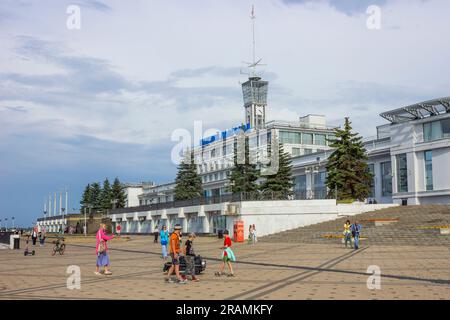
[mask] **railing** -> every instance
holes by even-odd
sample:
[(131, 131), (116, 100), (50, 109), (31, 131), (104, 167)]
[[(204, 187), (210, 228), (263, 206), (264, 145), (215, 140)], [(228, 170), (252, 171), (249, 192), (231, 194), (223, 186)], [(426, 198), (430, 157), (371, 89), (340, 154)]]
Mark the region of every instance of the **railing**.
[(137, 212), (150, 211), (184, 207), (216, 204), (228, 202), (257, 201), (289, 200), (303, 200), (324, 199), (328, 199), (328, 190), (325, 186), (311, 190), (298, 190), (290, 193), (280, 192), (261, 192), (257, 191), (253, 192), (246, 192), (207, 197), (202, 197), (186, 200), (181, 200), (143, 205), (134, 207), (120, 208), (111, 210), (110, 214), (130, 213)]

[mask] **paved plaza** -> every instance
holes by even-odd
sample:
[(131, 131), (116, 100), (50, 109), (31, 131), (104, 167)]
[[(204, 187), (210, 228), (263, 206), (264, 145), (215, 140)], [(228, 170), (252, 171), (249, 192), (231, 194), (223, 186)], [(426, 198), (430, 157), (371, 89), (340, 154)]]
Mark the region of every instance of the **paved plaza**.
[[(159, 244), (154, 244), (152, 236), (130, 236), (129, 241), (115, 239), (110, 242), (110, 251), (112, 276), (98, 276), (94, 274), (95, 264), (94, 238), (68, 238), (66, 253), (62, 256), (50, 256), (52, 245), (49, 241), (44, 247), (35, 246), (36, 255), (24, 257), (23, 250), (0, 250), (0, 299), (171, 299), (175, 297), (183, 300), (192, 299), (239, 299), (249, 300), (274, 299), (450, 299), (450, 250), (444, 246), (390, 246), (374, 245), (364, 246), (359, 250), (346, 249), (335, 242), (316, 244), (268, 242), (259, 242), (255, 245), (244, 244), (233, 244), (239, 262), (235, 264), (236, 278), (215, 277), (214, 272), (218, 269), (222, 240), (211, 237), (201, 237), (196, 240), (196, 251), (207, 259), (207, 269), (200, 277), (200, 282), (183, 285), (164, 283)], [(67, 289), (67, 266), (76, 265), (81, 268), (81, 289)], [(372, 265), (380, 266), (381, 274), (381, 289), (369, 290), (367, 286), (367, 268)]]

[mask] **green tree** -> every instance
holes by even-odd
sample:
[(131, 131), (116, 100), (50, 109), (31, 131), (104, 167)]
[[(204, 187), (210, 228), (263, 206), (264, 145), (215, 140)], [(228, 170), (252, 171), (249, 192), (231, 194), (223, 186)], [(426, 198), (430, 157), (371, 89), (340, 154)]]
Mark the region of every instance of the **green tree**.
[[(235, 139), (234, 146), (234, 165), (228, 177), (229, 178), (230, 186), (229, 188), (232, 193), (254, 193), (258, 191), (258, 186), (256, 182), (259, 177), (259, 171), (257, 168), (256, 161), (253, 161), (254, 157), (250, 155), (249, 148), (249, 138), (244, 136), (241, 132), (240, 135)], [(244, 144), (244, 150), (238, 150), (238, 144), (238, 140), (242, 142), (239, 145)]]
[(100, 183), (96, 182), (95, 182), (91, 184), (91, 192), (90, 190), (91, 198), (91, 202), (93, 212), (95, 212), (102, 209), (101, 198), (101, 188)]
[(201, 197), (203, 192), (202, 185), (202, 181), (200, 176), (198, 175), (196, 165), (194, 161), (194, 156), (193, 152), (187, 152), (182, 161), (178, 167), (178, 171), (177, 176), (175, 181), (176, 185), (174, 191), (174, 196), (175, 200), (188, 200)]
[[(275, 153), (274, 156), (278, 156), (278, 166), (271, 162), (271, 166), (275, 169), (273, 174), (267, 175), (265, 177), (265, 181), (261, 184), (260, 189), (265, 197), (269, 197), (275, 199), (288, 199), (293, 193), (293, 188), (294, 184), (292, 174), (292, 162), (290, 154), (284, 151), (282, 143), (278, 143), (278, 139), (275, 138), (273, 148), (278, 148), (278, 154)], [(269, 156), (271, 153), (271, 144), (269, 144)]]
[(357, 133), (353, 133), (349, 118), (345, 118), (344, 129), (335, 129), (335, 138), (330, 140), (331, 146), (335, 149), (328, 159), (327, 167), (327, 179), (326, 183), (329, 190), (329, 196), (333, 196), (336, 194), (338, 200), (345, 200), (356, 199), (360, 201), (364, 201), (370, 193), (370, 190), (373, 177), (369, 171), (366, 161), (368, 157), (361, 138)]
[(112, 208), (112, 202), (111, 204), (112, 196), (112, 189), (109, 181), (108, 178), (106, 178), (103, 183), (103, 188), (102, 188), (100, 197), (101, 199), (101, 208), (105, 211)]
[(124, 208), (125, 204), (126, 196), (124, 191), (122, 185), (117, 177), (116, 177), (113, 183), (112, 188), (112, 196), (111, 200), (115, 202), (114, 207), (117, 208)]
[(80, 202), (80, 212), (83, 213), (85, 208), (88, 210), (88, 206), (92, 203), (91, 186), (89, 183), (85, 188), (83, 193), (82, 198)]

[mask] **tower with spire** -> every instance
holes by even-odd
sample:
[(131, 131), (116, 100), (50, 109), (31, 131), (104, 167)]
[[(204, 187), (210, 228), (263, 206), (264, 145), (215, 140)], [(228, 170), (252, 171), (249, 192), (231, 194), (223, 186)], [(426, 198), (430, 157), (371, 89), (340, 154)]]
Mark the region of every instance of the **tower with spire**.
[(258, 129), (264, 128), (266, 121), (266, 109), (267, 101), (268, 81), (263, 81), (256, 71), (257, 67), (264, 66), (260, 63), (262, 59), (256, 60), (255, 49), (255, 21), (256, 17), (254, 13), (254, 6), (252, 6), (251, 16), (250, 17), (252, 21), (253, 41), (253, 59), (251, 63), (245, 62), (250, 72), (246, 73), (249, 77), (247, 81), (242, 84), (243, 96), (245, 112), (245, 122), (250, 125), (251, 128)]

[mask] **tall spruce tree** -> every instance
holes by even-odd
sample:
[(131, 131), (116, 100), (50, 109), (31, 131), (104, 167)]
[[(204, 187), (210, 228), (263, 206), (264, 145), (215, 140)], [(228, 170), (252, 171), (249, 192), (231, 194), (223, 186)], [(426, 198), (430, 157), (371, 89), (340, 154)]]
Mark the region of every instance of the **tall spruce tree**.
[(102, 210), (101, 197), (101, 188), (100, 183), (96, 182), (95, 182), (91, 184), (91, 200), (90, 204), (92, 205), (92, 212), (94, 212), (94, 213), (100, 210)]
[(373, 176), (369, 171), (366, 161), (368, 157), (362, 142), (362, 138), (356, 133), (352, 132), (351, 123), (347, 117), (345, 119), (344, 129), (335, 129), (335, 139), (331, 140), (331, 147), (335, 148), (334, 152), (329, 156), (327, 167), (327, 179), (326, 183), (329, 190), (329, 196), (337, 195), (337, 200), (355, 200), (364, 201), (369, 195)]
[[(259, 172), (256, 164), (253, 160), (255, 156), (250, 155), (249, 146), (249, 138), (240, 133), (238, 137), (235, 139), (234, 146), (234, 165), (228, 178), (229, 178), (230, 185), (229, 189), (233, 194), (242, 193), (246, 193), (255, 194), (258, 190), (258, 186), (256, 182), (259, 177)], [(244, 145), (244, 150), (238, 150), (238, 144), (240, 148)], [(240, 138), (241, 143), (237, 143)]]
[(92, 203), (91, 186), (89, 183), (85, 188), (83, 193), (82, 198), (80, 202), (80, 213), (83, 213), (85, 209), (88, 210), (88, 206)]
[(112, 195), (111, 200), (114, 201), (114, 208), (124, 208), (125, 204), (126, 196), (124, 191), (122, 185), (117, 177), (116, 177), (113, 183), (112, 188)]
[(112, 202), (111, 204), (112, 198), (112, 189), (109, 181), (108, 178), (106, 178), (103, 183), (103, 187), (101, 191), (101, 197), (100, 195), (101, 201), (101, 209), (105, 211), (112, 208)]
[[(261, 184), (260, 189), (262, 192), (264, 197), (268, 197), (281, 200), (289, 198), (293, 193), (293, 188), (294, 184), (292, 174), (292, 162), (290, 154), (284, 151), (282, 143), (279, 143), (277, 138), (274, 138), (273, 148), (278, 148), (278, 170), (273, 174), (265, 176), (265, 181)], [(269, 144), (269, 155), (271, 152), (272, 144)], [(276, 153), (273, 155), (276, 156)]]
[(198, 175), (196, 165), (194, 161), (194, 152), (187, 152), (182, 161), (178, 167), (178, 171), (177, 176), (175, 181), (176, 185), (174, 192), (174, 196), (175, 200), (188, 200), (198, 198), (202, 196), (203, 189), (202, 188), (202, 181), (200, 176)]

